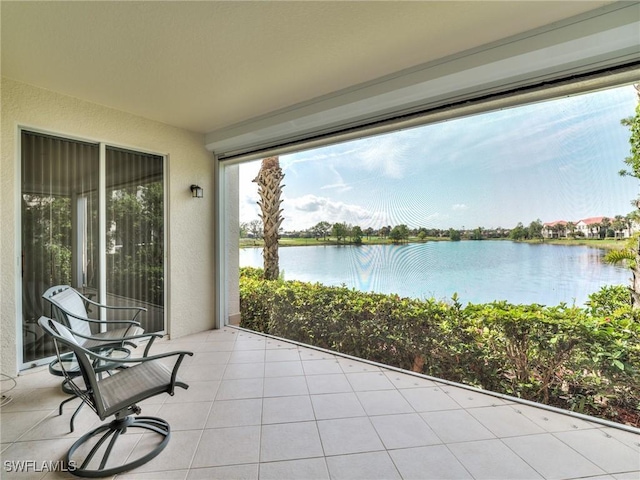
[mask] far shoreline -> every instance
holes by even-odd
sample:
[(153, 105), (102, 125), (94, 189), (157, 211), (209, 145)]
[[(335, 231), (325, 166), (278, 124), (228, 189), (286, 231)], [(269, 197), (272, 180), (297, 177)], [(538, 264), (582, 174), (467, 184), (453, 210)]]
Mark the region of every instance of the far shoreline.
[[(413, 236), (407, 241), (399, 243), (394, 243), (387, 238), (373, 237), (369, 239), (363, 238), (362, 243), (348, 242), (343, 241), (339, 243), (334, 239), (297, 238), (285, 238), (279, 240), (279, 247), (302, 246), (354, 246), (377, 245), (400, 245), (448, 241), (453, 241), (445, 237), (428, 237), (424, 239), (419, 239)], [(462, 239), (461, 242), (492, 241), (510, 241), (516, 243), (541, 244), (568, 246), (583, 246), (605, 250), (623, 249), (627, 239), (539, 239), (517, 240), (506, 238), (488, 238), (483, 240)], [(259, 239), (241, 238), (239, 244), (239, 248), (263, 248), (263, 241)]]

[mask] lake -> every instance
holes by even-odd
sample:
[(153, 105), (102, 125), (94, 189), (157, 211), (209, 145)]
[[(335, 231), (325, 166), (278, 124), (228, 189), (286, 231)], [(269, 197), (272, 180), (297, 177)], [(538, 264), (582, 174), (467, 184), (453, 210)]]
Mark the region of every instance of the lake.
[[(344, 285), (363, 291), (390, 293), (417, 298), (449, 299), (456, 291), (462, 303), (484, 303), (496, 300), (506, 300), (513, 303), (556, 305), (562, 302), (583, 306), (589, 295), (605, 285), (629, 284), (630, 271), (625, 267), (608, 265), (602, 261), (604, 250), (588, 247), (520, 243), (508, 241), (486, 241), (447, 241), (397, 245), (281, 247), (279, 251), (281, 272), (286, 280), (299, 280), (330, 285)], [(262, 267), (262, 248), (241, 248), (240, 253), (240, 266)]]

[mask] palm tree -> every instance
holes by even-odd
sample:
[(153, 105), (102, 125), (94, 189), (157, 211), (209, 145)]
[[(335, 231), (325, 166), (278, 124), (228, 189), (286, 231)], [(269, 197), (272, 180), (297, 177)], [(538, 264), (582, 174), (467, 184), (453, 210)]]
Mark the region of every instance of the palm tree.
[(258, 202), (262, 212), (260, 216), (263, 223), (263, 231), (264, 247), (263, 251), (264, 271), (264, 279), (269, 280), (276, 280), (279, 276), (279, 267), (278, 244), (280, 226), (284, 219), (281, 214), (283, 210), (280, 208), (282, 189), (281, 183), (284, 175), (279, 165), (279, 158), (276, 156), (263, 159), (258, 175), (253, 181), (258, 184), (258, 191), (260, 198)]
[(608, 263), (617, 264), (626, 261), (632, 273), (631, 284), (629, 288), (630, 295), (633, 308), (640, 308), (640, 234), (636, 234), (629, 239), (626, 243), (625, 248), (612, 250), (607, 253), (604, 258)]

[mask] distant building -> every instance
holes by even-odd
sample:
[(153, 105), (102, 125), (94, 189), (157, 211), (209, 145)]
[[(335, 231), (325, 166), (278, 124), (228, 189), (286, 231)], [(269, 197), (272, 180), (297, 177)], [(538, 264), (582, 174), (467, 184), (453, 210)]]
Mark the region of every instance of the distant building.
[(603, 216), (598, 217), (591, 217), (582, 219), (576, 223), (576, 231), (581, 232), (585, 238), (602, 238), (606, 236), (606, 232), (602, 232), (603, 230), (603, 221), (608, 220), (610, 224), (614, 220)]
[(545, 223), (543, 224), (542, 233), (543, 238), (549, 238), (547, 239), (558, 238), (567, 238), (567, 226), (568, 222), (564, 220), (557, 220), (557, 221)]

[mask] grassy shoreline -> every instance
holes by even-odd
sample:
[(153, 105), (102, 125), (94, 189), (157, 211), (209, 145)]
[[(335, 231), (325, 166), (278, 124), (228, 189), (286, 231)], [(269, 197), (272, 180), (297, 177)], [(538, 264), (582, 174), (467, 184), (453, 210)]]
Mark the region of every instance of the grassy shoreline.
[[(610, 239), (546, 239), (542, 241), (538, 239), (532, 240), (522, 240), (518, 242), (533, 244), (542, 244), (576, 246), (584, 246), (606, 250), (619, 249), (625, 248), (625, 240)], [(338, 244), (335, 238), (326, 238), (328, 239), (302, 238), (281, 238), (278, 245), (282, 247), (293, 246), (320, 246), (355, 245), (355, 243), (342, 241)], [(263, 241), (260, 239), (250, 239), (244, 238), (239, 241), (239, 248), (258, 248), (263, 247)], [(388, 245), (393, 243), (388, 238), (372, 237), (368, 239), (363, 237), (361, 245)], [(422, 240), (412, 236), (406, 243), (423, 243), (439, 241), (450, 241), (450, 238), (434, 237), (428, 237)], [(508, 238), (501, 238), (499, 239), (485, 239), (488, 240), (515, 241)], [(474, 241), (472, 240), (461, 240), (464, 241)]]

